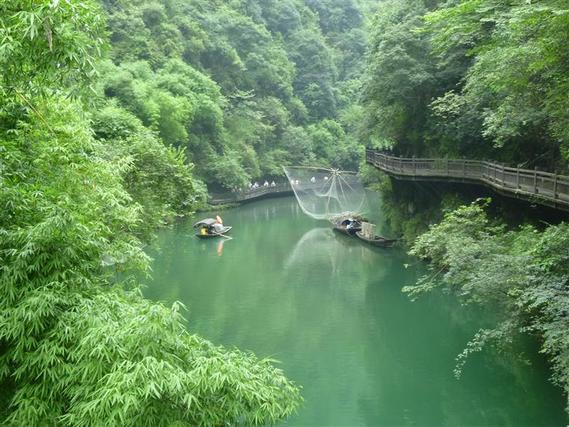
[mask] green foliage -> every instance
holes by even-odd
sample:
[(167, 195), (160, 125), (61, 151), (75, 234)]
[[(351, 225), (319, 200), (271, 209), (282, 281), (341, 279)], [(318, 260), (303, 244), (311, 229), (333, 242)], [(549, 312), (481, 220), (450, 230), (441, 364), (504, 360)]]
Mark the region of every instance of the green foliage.
[(365, 89), (366, 118), (363, 133), (370, 142), (375, 140), (406, 154), (462, 155), (481, 158), (489, 157), (511, 163), (531, 163), (551, 169), (566, 165), (568, 111), (566, 103), (568, 86), (567, 52), (565, 48), (569, 13), (565, 2), (554, 0), (539, 2), (499, 2), (492, 0), (476, 0), (440, 3), (405, 2), (390, 0), (379, 11), (374, 22)]
[[(74, 84), (74, 91), (81, 89), (80, 83), (88, 82), (96, 73), (94, 61), (104, 47), (104, 21), (97, 2), (93, 0), (88, 0), (78, 3), (66, 1), (40, 0), (32, 2), (21, 0), (11, 0), (0, 3), (0, 89), (5, 95), (16, 93), (21, 94), (31, 92), (38, 93), (62, 85), (68, 86)], [(53, 64), (66, 65), (58, 67)]]
[[(566, 71), (563, 50), (554, 48), (562, 43), (558, 31), (568, 25), (566, 5), (553, 1), (538, 5), (517, 3), (508, 6), (482, 1), (444, 9), (427, 16), (430, 31), (434, 34), (435, 47), (444, 55), (458, 43), (463, 45), (476, 43), (469, 51), (477, 57), (466, 75), (462, 96), (469, 109), (477, 111), (482, 120), (481, 132), (485, 138), (493, 140), (496, 147), (502, 148), (518, 162), (515, 151), (526, 144), (537, 156), (551, 150), (550, 161), (556, 157), (560, 143), (565, 144), (558, 131), (565, 121), (564, 114), (557, 109), (563, 107), (557, 102), (559, 93), (566, 85), (565, 79)], [(451, 32), (462, 36), (450, 36)]]
[(96, 137), (102, 141), (100, 156), (110, 163), (117, 164), (117, 170), (121, 171), (123, 185), (133, 199), (141, 208), (141, 231), (146, 235), (153, 231), (156, 225), (169, 221), (175, 216), (182, 216), (191, 213), (193, 208), (202, 204), (206, 198), (204, 194), (196, 194), (191, 173), (191, 167), (187, 164), (184, 151), (167, 146), (151, 132), (142, 126), (141, 122), (133, 115), (118, 107), (109, 105), (94, 113), (92, 127)]
[(359, 159), (364, 148), (350, 135), (348, 135), (341, 124), (335, 121), (326, 118), (325, 120), (309, 126), (307, 130), (314, 154), (319, 159), (328, 159), (328, 164), (334, 167), (340, 168), (341, 167), (352, 170), (357, 170)]
[(411, 250), (412, 254), (431, 261), (433, 274), (427, 276), (416, 286), (405, 288), (413, 297), (440, 287), (452, 289), (465, 303), (481, 304), (493, 310), (496, 327), (479, 331), (457, 359), (457, 375), (461, 371), (469, 354), (479, 351), (488, 343), (502, 348), (510, 344), (521, 333), (538, 333), (542, 339), (541, 351), (550, 357), (553, 367), (553, 380), (569, 392), (569, 354), (568, 337), (569, 325), (566, 314), (569, 307), (569, 274), (567, 259), (569, 247), (569, 224), (550, 226), (543, 231), (527, 226), (508, 232), (503, 225), (491, 223), (481, 203), (476, 203), (469, 206), (464, 206), (447, 214), (441, 223), (431, 227), (428, 232), (419, 237)]
[(422, 150), (423, 137), (421, 133), (427, 126), (426, 106), (436, 92), (436, 87), (439, 83), (434, 64), (429, 55), (429, 44), (425, 37), (417, 31), (421, 24), (421, 17), (426, 10), (422, 0), (407, 2), (393, 0), (385, 2), (374, 21), (363, 95), (366, 112), (363, 130), (364, 137), (369, 141), (382, 141), (381, 145), (388, 147), (398, 143), (400, 151), (408, 153)]
[[(142, 220), (157, 220), (162, 211), (160, 195), (153, 199), (145, 198), (143, 193), (156, 190), (157, 182), (165, 186), (161, 191), (173, 193), (176, 185), (186, 185), (185, 191), (191, 190), (181, 159), (175, 160), (176, 153), (153, 141), (151, 134), (136, 135), (141, 125), (129, 115), (112, 106), (104, 110), (96, 118), (109, 126), (99, 128), (99, 135), (112, 133), (114, 138), (98, 142), (91, 137), (88, 123), (80, 117), (78, 105), (59, 100), (41, 103), (41, 114), (50, 124), (50, 130), (38, 119), (20, 124), (19, 131), (2, 134), (3, 157), (8, 161), (4, 167), (0, 203), (4, 208), (0, 217), (0, 285), (0, 341), (2, 345), (2, 380), (10, 378), (12, 385), (7, 422), (18, 425), (38, 425), (49, 420), (71, 425), (98, 425), (102, 420), (109, 425), (170, 425), (175, 422), (191, 424), (218, 424), (224, 422), (265, 423), (289, 415), (298, 401), (298, 391), (265, 361), (234, 351), (228, 352), (187, 333), (176, 305), (172, 310), (144, 301), (136, 291), (125, 294), (120, 287), (110, 287), (110, 281), (117, 271), (125, 272), (147, 267), (147, 259), (133, 233), (140, 229)], [(122, 114), (122, 119), (110, 124), (104, 119)], [(133, 196), (123, 190), (123, 181)], [(109, 153), (111, 142), (118, 145)], [(133, 201), (133, 197), (141, 201), (142, 207)]]
[[(119, 67), (109, 63), (106, 64), (103, 78), (100, 83), (101, 99), (104, 95), (114, 100), (139, 118), (145, 126), (156, 132), (165, 144), (183, 149), (193, 163), (197, 165), (196, 172), (209, 182), (217, 182), (231, 189), (235, 179), (228, 173), (227, 177), (218, 173), (219, 163), (226, 157), (229, 144), (224, 121), (225, 98), (221, 95), (219, 87), (207, 76), (179, 60), (170, 60), (159, 70), (153, 71), (147, 62), (124, 63)], [(238, 180), (245, 181), (245, 173), (239, 164)]]
[[(259, 360), (253, 355), (217, 347), (187, 331), (177, 303), (170, 309), (143, 299), (132, 275), (148, 272), (148, 260), (138, 236), (145, 237), (171, 216), (187, 214), (203, 192), (203, 185), (193, 179), (183, 149), (174, 149), (159, 138), (179, 141), (189, 129), (178, 114), (194, 118), (193, 125), (212, 128), (211, 115), (219, 103), (200, 102), (199, 98), (222, 100), (215, 84), (182, 63), (166, 61), (162, 74), (139, 62), (119, 70), (113, 83), (119, 100), (132, 102), (124, 107), (96, 98), (97, 108), (91, 116), (80, 102), (69, 96), (94, 67), (92, 55), (99, 47), (100, 13), (88, 3), (55, 2), (13, 2), (0, 6), (0, 29), (3, 39), (0, 72), (4, 83), (0, 98), (0, 389), (0, 425), (179, 425), (272, 424), (290, 415), (301, 401), (298, 389), (268, 360)], [(156, 25), (163, 15), (161, 8), (148, 5), (142, 15), (147, 25)], [(196, 119), (205, 108), (206, 121)], [(20, 63), (5, 63), (5, 57)]]
[[(356, 88), (361, 71), (366, 42), (361, 5), (355, 2), (319, 2), (299, 0), (279, 1), (240, 0), (216, 3), (214, 8), (206, 0), (176, 1), (157, 0), (143, 5), (133, 0), (118, 2), (105, 0), (104, 4), (108, 12), (114, 65), (105, 66), (100, 95), (117, 99), (121, 106), (134, 114), (148, 127), (156, 131), (166, 143), (185, 148), (189, 158), (196, 166), (195, 173), (213, 187), (234, 188), (256, 178), (282, 175), (281, 166), (292, 162), (330, 164), (352, 169), (362, 155), (352, 134), (355, 130), (353, 117), (358, 96), (356, 92), (346, 94), (341, 87), (344, 79), (349, 79)], [(307, 136), (309, 126), (325, 119), (336, 121), (344, 128), (341, 149), (335, 152), (336, 141), (318, 153), (312, 152), (313, 143)], [(352, 107), (343, 120), (339, 117)]]

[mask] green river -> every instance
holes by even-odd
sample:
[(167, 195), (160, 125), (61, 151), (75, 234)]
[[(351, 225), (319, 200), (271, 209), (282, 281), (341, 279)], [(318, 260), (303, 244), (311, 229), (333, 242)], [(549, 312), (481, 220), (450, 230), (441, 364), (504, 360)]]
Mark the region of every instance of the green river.
[[(412, 284), (426, 271), (425, 266), (399, 249), (375, 249), (332, 231), (327, 223), (313, 220), (302, 213), (293, 196), (260, 201), (222, 212), (224, 223), (233, 226), (232, 240), (199, 240), (193, 236), (191, 220), (161, 231), (154, 248), (149, 251), (154, 260), (152, 278), (145, 289), (146, 297), (169, 304), (177, 300), (186, 304), (189, 329), (218, 344), (253, 351), (259, 356), (278, 359), (287, 376), (303, 387), (304, 404), (286, 424), (309, 426), (562, 426), (567, 424), (562, 393), (547, 381), (549, 373), (545, 364), (536, 354), (537, 344), (526, 343), (526, 359), (486, 351), (471, 357), (460, 380), (453, 377), (454, 360), (477, 329), (488, 325), (487, 314), (461, 306), (449, 295), (435, 294), (413, 302), (400, 291), (403, 286)], [(198, 215), (203, 218), (217, 213)]]

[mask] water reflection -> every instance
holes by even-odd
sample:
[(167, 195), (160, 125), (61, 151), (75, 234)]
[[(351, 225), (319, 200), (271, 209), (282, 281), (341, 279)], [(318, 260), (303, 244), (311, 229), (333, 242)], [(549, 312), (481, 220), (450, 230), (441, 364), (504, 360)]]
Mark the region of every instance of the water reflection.
[[(392, 262), (392, 257), (388, 254), (388, 250), (373, 248), (360, 241), (356, 238), (343, 235), (334, 231), (331, 227), (321, 227), (307, 231), (298, 241), (284, 264), (285, 270), (297, 269), (307, 265), (323, 264), (322, 266), (327, 268), (320, 272), (327, 274), (328, 271), (333, 275), (337, 274), (341, 266), (349, 265), (352, 260), (358, 269), (360, 263)], [(386, 255), (378, 258), (378, 253)]]
[(216, 251), (218, 256), (222, 256), (223, 255), (223, 251), (225, 240), (226, 239), (220, 239), (217, 245), (217, 251)]
[(295, 199), (270, 199), (224, 212), (224, 222), (233, 226), (232, 240), (200, 240), (193, 237), (189, 223), (161, 232), (154, 255), (153, 280), (145, 292), (148, 297), (170, 303), (179, 299), (189, 307), (189, 327), (216, 343), (254, 351), (261, 356), (270, 356), (280, 360), (287, 375), (302, 385), (306, 403), (288, 425), (459, 426), (505, 425), (517, 426), (564, 425), (562, 393), (546, 383), (547, 372), (538, 360), (531, 369), (511, 358), (501, 361), (491, 354), (474, 356), (461, 381), (454, 380), (452, 372), (455, 357), (478, 328), (486, 326), (479, 312), (473, 310), (470, 316), (449, 297), (437, 294), (413, 303), (400, 291), (402, 286), (412, 284), (423, 272), (423, 266), (400, 250), (375, 248), (362, 244), (359, 240), (335, 233), (325, 224), (307, 218), (300, 210)]

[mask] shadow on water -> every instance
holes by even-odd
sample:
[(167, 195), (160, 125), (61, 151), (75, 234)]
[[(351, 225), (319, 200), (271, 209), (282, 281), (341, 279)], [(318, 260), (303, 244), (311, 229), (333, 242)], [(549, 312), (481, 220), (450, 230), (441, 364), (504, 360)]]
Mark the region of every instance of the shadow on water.
[(288, 376), (303, 386), (304, 405), (286, 425), (457, 426), (560, 426), (566, 423), (561, 392), (546, 382), (548, 372), (531, 345), (534, 365), (528, 366), (513, 358), (499, 357), (489, 352), (473, 356), (459, 382), (453, 376), (454, 359), (477, 329), (487, 325), (481, 312), (460, 307), (451, 296), (435, 294), (412, 303), (401, 291), (401, 287), (414, 283), (425, 271), (425, 267), (399, 249), (388, 250), (364, 245), (356, 239), (334, 233), (325, 222), (315, 221), (303, 215), (293, 197), (266, 200), (223, 212), (224, 223), (233, 226), (232, 240), (198, 240), (193, 235), (190, 220), (160, 234), (153, 256), (153, 277), (145, 291), (146, 296), (168, 303), (179, 299), (189, 307), (189, 328), (216, 343), (253, 351), (261, 357), (271, 356), (283, 362), (281, 366)]

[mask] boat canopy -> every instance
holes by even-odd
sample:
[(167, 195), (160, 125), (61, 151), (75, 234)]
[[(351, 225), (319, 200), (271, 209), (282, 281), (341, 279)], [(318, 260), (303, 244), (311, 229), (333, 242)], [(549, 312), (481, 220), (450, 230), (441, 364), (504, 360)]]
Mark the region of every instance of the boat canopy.
[(212, 218), (208, 218), (201, 220), (194, 224), (193, 227), (196, 228), (203, 226), (213, 226), (216, 222), (216, 220)]

